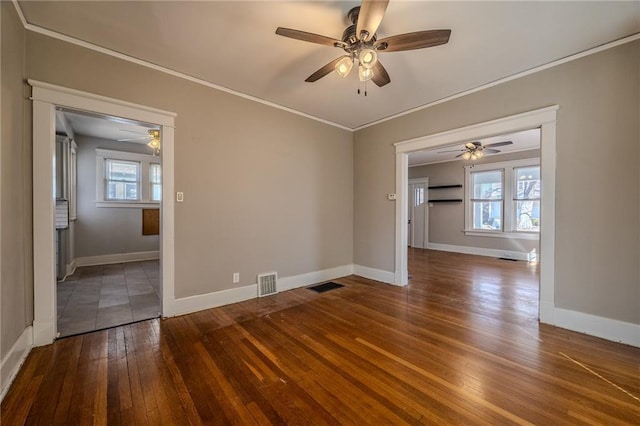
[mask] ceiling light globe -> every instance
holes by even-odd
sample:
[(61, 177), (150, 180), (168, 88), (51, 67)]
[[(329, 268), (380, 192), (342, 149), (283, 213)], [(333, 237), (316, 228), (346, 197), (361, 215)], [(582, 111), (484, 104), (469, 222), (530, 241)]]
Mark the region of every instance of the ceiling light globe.
[(367, 69), (373, 68), (377, 62), (377, 54), (375, 50), (368, 48), (360, 50), (358, 55), (358, 59), (361, 66)]
[(351, 57), (349, 56), (345, 56), (335, 65), (335, 69), (338, 74), (339, 75), (344, 78), (345, 77), (349, 74), (353, 66), (353, 61)]
[(369, 80), (373, 77), (373, 70), (369, 68), (366, 68), (362, 66), (359, 66), (359, 79), (361, 82), (365, 82)]
[(484, 155), (482, 151), (477, 151), (476, 153), (476, 157), (478, 158), (482, 158)]
[(463, 152), (462, 158), (465, 160), (469, 160), (471, 157), (471, 153), (467, 152), (465, 152), (464, 154)]

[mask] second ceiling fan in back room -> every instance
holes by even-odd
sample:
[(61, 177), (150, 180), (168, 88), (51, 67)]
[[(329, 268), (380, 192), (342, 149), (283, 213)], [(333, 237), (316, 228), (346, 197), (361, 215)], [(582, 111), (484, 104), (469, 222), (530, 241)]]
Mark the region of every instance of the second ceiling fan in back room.
[(383, 18), (389, 1), (363, 0), (362, 5), (354, 8), (349, 11), (347, 16), (352, 25), (346, 28), (340, 40), (316, 34), (288, 28), (278, 27), (275, 34), (299, 40), (343, 49), (346, 53), (325, 65), (307, 78), (305, 82), (315, 82), (335, 70), (340, 76), (345, 77), (349, 74), (353, 67), (357, 63), (359, 80), (362, 82), (373, 81), (379, 88), (391, 82), (387, 71), (378, 59), (378, 53), (404, 51), (431, 47), (446, 44), (449, 40), (451, 29), (445, 29), (418, 31), (378, 39), (376, 33)]

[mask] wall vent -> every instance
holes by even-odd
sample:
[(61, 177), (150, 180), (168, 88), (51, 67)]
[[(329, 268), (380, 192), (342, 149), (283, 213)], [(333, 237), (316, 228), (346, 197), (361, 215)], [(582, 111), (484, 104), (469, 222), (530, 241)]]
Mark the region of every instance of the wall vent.
[(277, 273), (275, 272), (270, 273), (258, 274), (258, 297), (262, 297), (278, 293), (277, 286)]

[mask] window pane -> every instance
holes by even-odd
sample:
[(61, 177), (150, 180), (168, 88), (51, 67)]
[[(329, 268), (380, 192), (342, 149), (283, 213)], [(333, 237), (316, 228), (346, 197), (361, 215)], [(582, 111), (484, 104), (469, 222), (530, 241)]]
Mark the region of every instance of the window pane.
[(484, 230), (502, 230), (502, 201), (484, 201), (482, 202), (472, 202), (473, 220), (473, 229)]
[(159, 184), (152, 184), (152, 201), (160, 201), (161, 199), (161, 192), (162, 194), (161, 185)]
[(138, 180), (138, 173), (139, 163), (135, 162), (124, 161), (114, 160), (107, 160), (107, 180), (113, 180), (135, 182)]
[(476, 172), (472, 173), (473, 191), (473, 199), (486, 199), (499, 200), (503, 198), (502, 189), (502, 171), (498, 170), (496, 171)]
[(161, 201), (161, 166), (158, 164), (150, 164), (150, 168), (149, 170), (151, 189), (151, 201)]
[(151, 164), (150, 167), (150, 182), (153, 183), (161, 183), (161, 168), (159, 164)]
[(424, 187), (415, 187), (414, 190), (414, 206), (417, 207), (423, 204), (424, 204), (424, 194), (425, 190)]
[(531, 167), (515, 168), (516, 186), (516, 199), (539, 199), (541, 186), (540, 175), (540, 166), (533, 166)]
[(105, 166), (106, 194), (106, 199), (111, 200), (118, 200), (135, 201), (140, 199), (140, 181), (140, 163), (132, 161), (105, 159)]
[(516, 201), (516, 231), (539, 232), (540, 228), (540, 203), (539, 199), (534, 201)]

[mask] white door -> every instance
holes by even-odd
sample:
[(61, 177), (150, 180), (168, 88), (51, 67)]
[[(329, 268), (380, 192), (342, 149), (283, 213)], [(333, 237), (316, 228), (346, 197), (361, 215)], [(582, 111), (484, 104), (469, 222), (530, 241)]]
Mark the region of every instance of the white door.
[(428, 183), (424, 182), (409, 183), (409, 216), (408, 239), (410, 247), (421, 248), (427, 248), (428, 223), (427, 216), (428, 212), (427, 205)]

